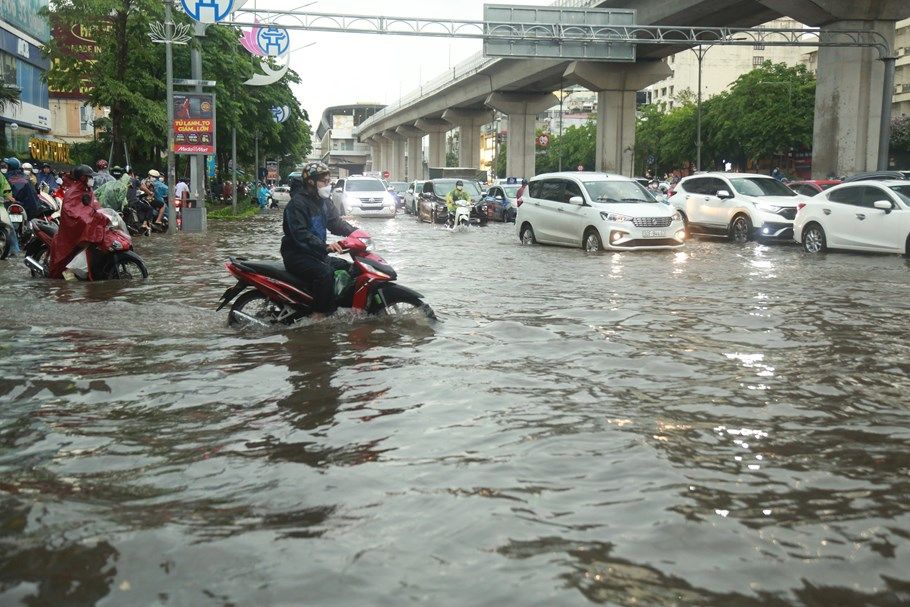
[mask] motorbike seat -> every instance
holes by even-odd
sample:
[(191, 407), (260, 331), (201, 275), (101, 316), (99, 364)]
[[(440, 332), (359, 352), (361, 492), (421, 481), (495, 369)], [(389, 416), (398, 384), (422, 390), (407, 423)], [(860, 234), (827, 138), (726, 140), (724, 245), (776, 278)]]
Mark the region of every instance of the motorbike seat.
[(56, 235), (59, 229), (59, 225), (53, 222), (46, 221), (42, 220), (34, 220), (34, 224), (37, 229), (52, 236)]
[(282, 261), (255, 261), (243, 259), (236, 259), (232, 258), (231, 261), (236, 264), (249, 270), (267, 277), (283, 281), (308, 292), (312, 285), (307, 281), (302, 280), (295, 275), (287, 271)]

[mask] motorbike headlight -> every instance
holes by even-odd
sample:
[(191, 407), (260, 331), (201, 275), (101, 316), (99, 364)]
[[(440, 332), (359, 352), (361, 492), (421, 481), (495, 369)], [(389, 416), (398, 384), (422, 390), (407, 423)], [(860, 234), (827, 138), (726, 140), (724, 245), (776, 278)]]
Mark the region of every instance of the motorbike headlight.
[(633, 220), (633, 217), (617, 213), (601, 212), (600, 214), (603, 220), (610, 222), (631, 223)]

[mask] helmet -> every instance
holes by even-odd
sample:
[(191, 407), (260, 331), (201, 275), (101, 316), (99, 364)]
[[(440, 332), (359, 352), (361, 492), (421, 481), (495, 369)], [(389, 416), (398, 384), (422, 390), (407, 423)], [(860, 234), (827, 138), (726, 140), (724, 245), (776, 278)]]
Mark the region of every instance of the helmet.
[(463, 186), (463, 181), (461, 180), (457, 180), (455, 185), (457, 186), (455, 187), (462, 186)]
[(31, 163), (25, 162), (27, 163), (23, 163), (21, 167), (23, 171), (32, 171), (33, 169), (33, 165), (32, 167)]
[(82, 164), (76, 167), (73, 171), (73, 175), (74, 179), (79, 180), (84, 177), (93, 177), (94, 173), (90, 166)]
[(108, 166), (107, 160), (101, 159), (96, 162), (96, 166), (99, 171), (102, 170), (106, 169)]
[(154, 169), (152, 169), (148, 171), (148, 175), (149, 177), (158, 178), (161, 176), (159, 172)]
[(324, 163), (320, 161), (307, 163), (301, 170), (301, 179), (305, 182), (311, 180), (316, 181), (320, 175), (328, 175), (330, 171), (329, 167)]
[(19, 170), (21, 167), (21, 163), (17, 158), (13, 157), (9, 157), (4, 160), (10, 170)]
[(123, 168), (119, 166), (115, 166), (110, 169), (110, 174), (116, 178), (123, 176), (124, 172), (125, 172)]

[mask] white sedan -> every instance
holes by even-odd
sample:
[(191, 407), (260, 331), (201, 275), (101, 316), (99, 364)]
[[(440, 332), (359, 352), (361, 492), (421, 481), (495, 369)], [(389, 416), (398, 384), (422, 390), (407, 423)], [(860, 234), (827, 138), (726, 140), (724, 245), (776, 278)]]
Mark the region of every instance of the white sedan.
[(813, 197), (800, 205), (794, 224), (794, 239), (802, 244), (807, 253), (820, 253), (830, 249), (838, 249), (910, 255), (910, 181), (864, 181), (850, 182), (835, 186)]
[(539, 243), (581, 247), (590, 252), (602, 250), (672, 249), (684, 246), (685, 227), (681, 214), (671, 207), (658, 201), (639, 183), (627, 177), (595, 172), (564, 172), (540, 175), (532, 179), (517, 210), (516, 226), (520, 240), (525, 244)]
[(290, 202), (291, 197), (290, 194), (290, 188), (287, 186), (274, 186), (270, 192), (269, 197), (281, 206), (283, 206)]

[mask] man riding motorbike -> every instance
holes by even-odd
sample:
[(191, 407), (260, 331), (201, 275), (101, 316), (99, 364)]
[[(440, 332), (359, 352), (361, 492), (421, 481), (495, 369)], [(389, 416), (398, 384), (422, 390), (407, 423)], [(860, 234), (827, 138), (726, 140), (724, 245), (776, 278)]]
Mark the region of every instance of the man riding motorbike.
[(40, 168), (40, 171), (37, 176), (37, 180), (39, 188), (42, 184), (46, 185), (49, 191), (56, 189), (56, 175), (53, 173), (49, 164), (43, 163)]
[(72, 177), (68, 175), (64, 177), (64, 193), (59, 230), (51, 242), (49, 278), (63, 278), (67, 264), (74, 258), (83, 244), (101, 244), (104, 238), (110, 220), (102, 213), (98, 213), (100, 206), (92, 189), (92, 168), (86, 165), (80, 165), (73, 170)]
[(458, 180), (455, 185), (455, 189), (449, 192), (446, 196), (445, 200), (448, 213), (447, 224), (454, 227), (455, 223), (455, 215), (457, 208), (457, 201), (466, 201), (470, 202), (471, 198), (469, 194), (464, 189), (462, 180)]
[[(38, 214), (40, 203), (37, 191), (27, 176), (22, 170), (20, 161), (13, 156), (4, 160), (8, 168), (6, 176), (14, 201), (24, 208), (28, 220), (35, 218)], [(18, 235), (13, 232), (11, 244), (12, 255), (18, 254), (20, 250)]]
[(281, 254), (287, 271), (312, 284), (312, 318), (320, 319), (335, 312), (336, 304), (333, 290), (335, 269), (348, 269), (350, 264), (344, 260), (329, 256), (328, 252), (341, 252), (344, 248), (338, 243), (326, 244), (327, 231), (339, 236), (348, 236), (357, 229), (342, 219), (331, 200), (331, 180), (328, 166), (321, 162), (312, 162), (303, 167), (300, 178), (291, 179), (291, 200), (286, 206), (283, 216), (283, 236), (281, 246)]
[(129, 177), (124, 175), (124, 170), (118, 166), (114, 166), (110, 171), (113, 180), (102, 185), (94, 188), (95, 194), (102, 207), (111, 209), (120, 213), (127, 203), (127, 191), (129, 184)]

